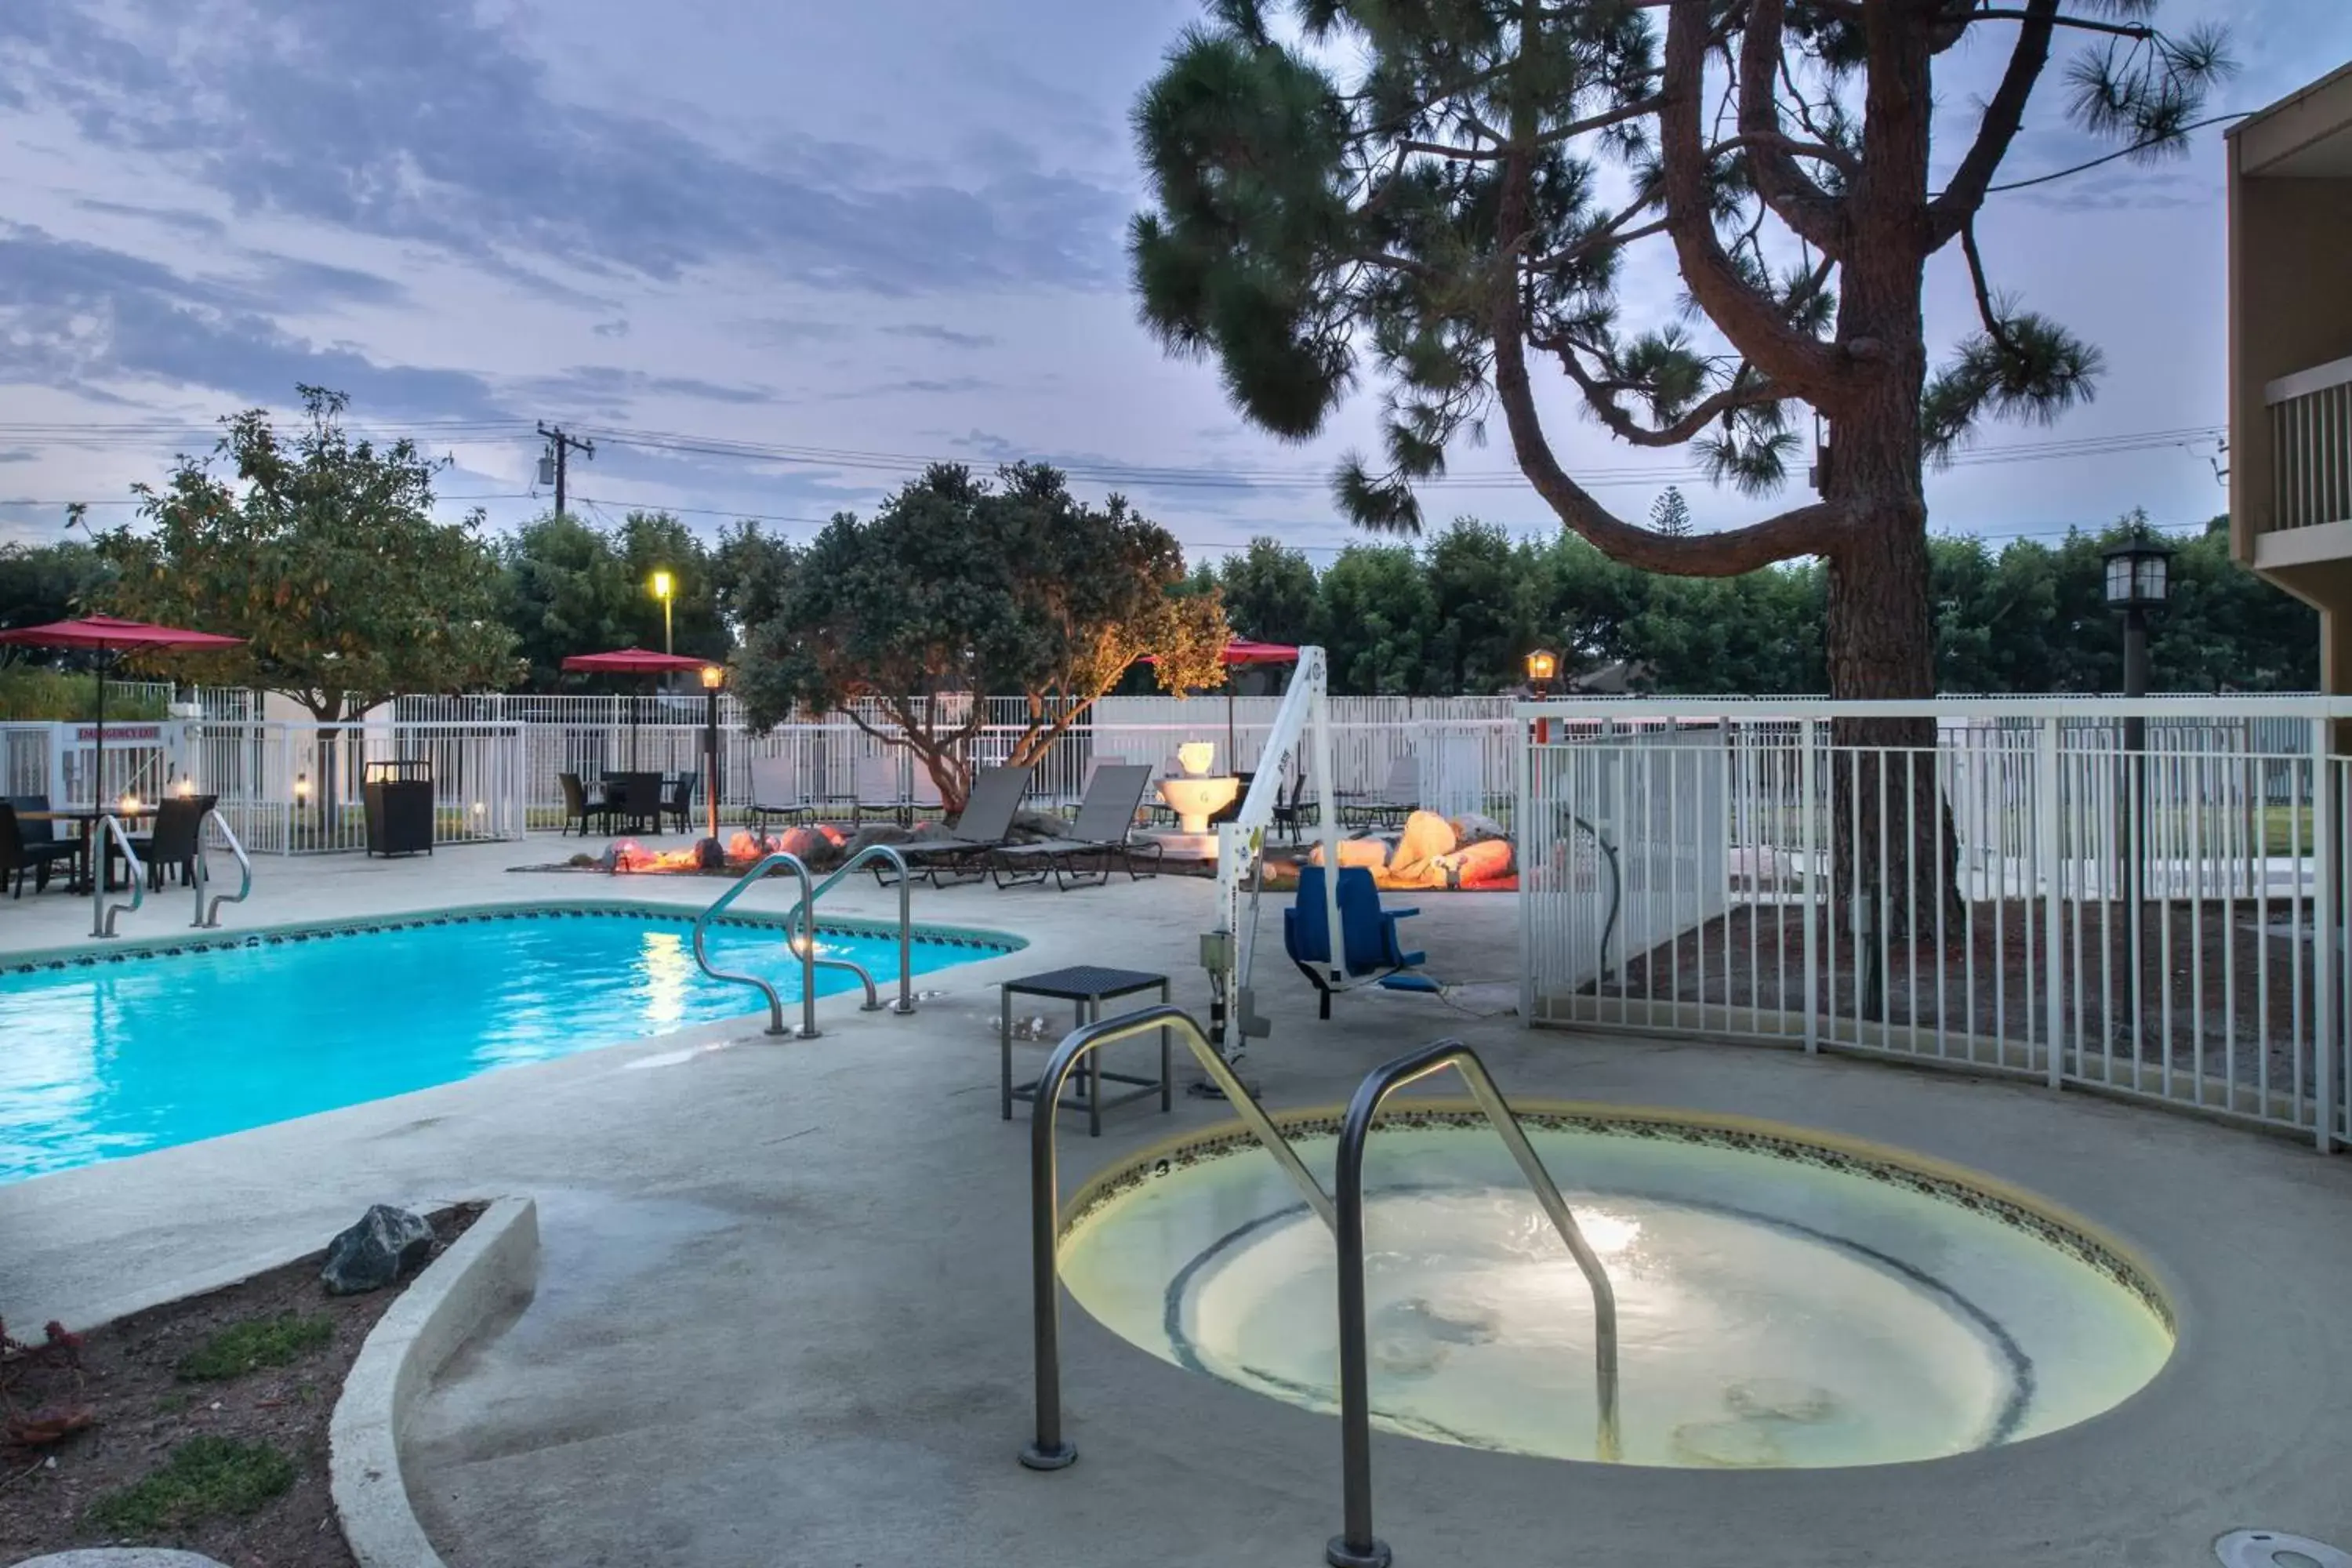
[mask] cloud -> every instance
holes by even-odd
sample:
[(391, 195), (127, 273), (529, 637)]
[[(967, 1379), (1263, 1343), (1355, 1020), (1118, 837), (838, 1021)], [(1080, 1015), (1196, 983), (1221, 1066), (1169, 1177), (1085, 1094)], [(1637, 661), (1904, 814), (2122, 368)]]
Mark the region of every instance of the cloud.
[(882, 328), (886, 334), (924, 341), (959, 349), (979, 349), (992, 346), (1000, 340), (991, 334), (966, 332), (934, 324), (923, 323), (910, 323)]
[(37, 460), (39, 454), (31, 448), (16, 447), (15, 448), (0, 449), (0, 464), (12, 464)]
[(488, 383), (471, 373), (382, 363), (347, 346), (317, 344), (286, 331), (274, 319), (274, 280), (290, 276), (329, 289), (371, 293), (364, 275), (277, 258), (259, 283), (186, 276), (156, 262), (90, 244), (58, 239), (36, 227), (0, 224), (0, 379), (112, 398), (108, 383), (142, 381), (224, 392), (256, 404), (283, 402), (299, 382), (337, 387), (370, 414), (492, 416), (501, 412)]
[(647, 396), (665, 395), (735, 405), (761, 405), (781, 401), (776, 389), (763, 385), (729, 384), (688, 376), (666, 376), (610, 365), (574, 366), (556, 375), (526, 378), (513, 384), (514, 392), (535, 405), (553, 405), (569, 413), (592, 413), (618, 421), (627, 418), (633, 402)]
[(946, 378), (912, 378), (871, 385), (839, 395), (845, 397), (876, 397), (908, 395), (950, 395), (1000, 389), (1001, 384), (979, 377), (960, 376)]
[(841, 322), (786, 317), (751, 318), (731, 323), (732, 330), (746, 341), (758, 346), (786, 348), (821, 342), (837, 341), (849, 336), (849, 328)]
[(205, 238), (219, 238), (226, 233), (226, 226), (219, 218), (193, 209), (156, 206), (85, 197), (76, 199), (75, 205), (83, 210), (106, 216), (131, 218)]
[(630, 323), (626, 319), (618, 319), (597, 323), (591, 329), (597, 337), (616, 340), (627, 337), (631, 330)]
[(405, 0), (395, 5), (320, 5), (317, 0), (142, 0), (102, 9), (67, 0), (10, 0), (0, 7), (0, 90), (68, 114), (91, 143), (152, 158), (246, 211), (304, 220), (481, 258), (534, 257), (592, 273), (672, 281), (689, 268), (736, 259), (818, 289), (905, 294), (975, 286), (1117, 288), (1125, 195), (1082, 175), (1044, 166), (1026, 146), (975, 179), (935, 162), (899, 160), (871, 147), (805, 135), (773, 138), (756, 159), (732, 154), (660, 121), (557, 97), (520, 29), (488, 19), (472, 0)]

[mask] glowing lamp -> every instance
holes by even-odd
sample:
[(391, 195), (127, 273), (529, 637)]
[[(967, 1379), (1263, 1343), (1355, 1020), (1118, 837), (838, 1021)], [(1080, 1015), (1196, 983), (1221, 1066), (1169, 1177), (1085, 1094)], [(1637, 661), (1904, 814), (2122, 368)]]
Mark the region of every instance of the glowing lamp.
[(701, 685), (706, 690), (715, 691), (720, 689), (726, 677), (723, 668), (714, 665), (705, 665), (700, 671)]
[(140, 806), (139, 797), (134, 791), (126, 790), (120, 798), (118, 804), (118, 810), (121, 815), (131, 816), (138, 813)]
[(176, 794), (183, 798), (192, 798), (195, 793), (195, 788), (192, 775), (183, 775), (178, 781), (176, 786)]
[(307, 801), (310, 792), (310, 782), (306, 773), (298, 773), (293, 783), (293, 794), (298, 802)]
[(673, 574), (667, 569), (655, 571), (651, 578), (651, 590), (657, 598), (667, 600), (671, 597), (674, 587)]
[(1547, 694), (1559, 674), (1559, 656), (1549, 648), (1538, 648), (1528, 653), (1525, 659), (1525, 670), (1529, 686), (1539, 697)]

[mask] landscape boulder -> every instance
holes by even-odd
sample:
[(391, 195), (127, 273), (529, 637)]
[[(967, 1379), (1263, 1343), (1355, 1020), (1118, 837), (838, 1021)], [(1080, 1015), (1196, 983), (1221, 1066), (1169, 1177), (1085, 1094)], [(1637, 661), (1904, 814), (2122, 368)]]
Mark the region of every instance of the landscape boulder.
[(425, 1261), (436, 1237), (432, 1227), (421, 1215), (381, 1203), (371, 1206), (359, 1222), (335, 1237), (330, 1243), (320, 1278), (330, 1294), (342, 1295), (367, 1292), (386, 1287)]

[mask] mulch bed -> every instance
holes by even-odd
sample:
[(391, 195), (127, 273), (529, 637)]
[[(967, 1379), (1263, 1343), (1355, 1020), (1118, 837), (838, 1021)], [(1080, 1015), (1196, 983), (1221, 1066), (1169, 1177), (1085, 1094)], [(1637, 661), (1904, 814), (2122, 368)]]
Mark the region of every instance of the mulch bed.
[[(0, 1444), (0, 1562), (79, 1547), (150, 1544), (196, 1552), (236, 1568), (352, 1568), (331, 1504), (327, 1468), (329, 1423), (344, 1378), (369, 1332), (405, 1285), (362, 1295), (330, 1297), (318, 1279), (324, 1250), (226, 1289), (147, 1310), (87, 1333), (73, 1354), (40, 1351), (41, 1330), (17, 1323), (8, 1332), (37, 1348), (0, 1362), (0, 1421), (19, 1436), (91, 1417), (56, 1442)], [(268, 1445), (292, 1462), (292, 1484), (249, 1513), (127, 1531), (104, 1521), (122, 1511), (120, 1498), (195, 1437)], [(180, 1371), (218, 1371), (189, 1359), (224, 1329), (290, 1316), (301, 1320), (303, 1345), (285, 1363), (198, 1379)], [(464, 1205), (431, 1213), (436, 1258), (473, 1223), (486, 1205)]]

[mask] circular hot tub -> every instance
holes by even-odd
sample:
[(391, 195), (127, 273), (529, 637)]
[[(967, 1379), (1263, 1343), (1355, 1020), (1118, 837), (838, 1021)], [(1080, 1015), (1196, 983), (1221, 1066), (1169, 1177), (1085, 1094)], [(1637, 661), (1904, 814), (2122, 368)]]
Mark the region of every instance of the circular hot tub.
[[(1922, 1159), (1782, 1128), (1586, 1107), (1522, 1109), (1522, 1123), (1608, 1271), (1617, 1302), (1622, 1461), (1681, 1467), (1829, 1467), (1921, 1460), (2013, 1442), (2077, 1423), (2119, 1404), (2153, 1378), (2174, 1347), (2170, 1310), (2143, 1265), (2085, 1223), (1997, 1183)], [(1472, 1112), (1413, 1110), (1391, 1116), (1372, 1136), (1366, 1165), (1367, 1300), (1373, 1420), (1387, 1429), (1434, 1440), (1540, 1457), (1597, 1457), (1593, 1303), (1586, 1283), (1493, 1131)], [(1060, 1267), (1074, 1298), (1118, 1335), (1177, 1364), (1298, 1405), (1334, 1410), (1338, 1342), (1334, 1249), (1329, 1233), (1247, 1132), (1227, 1128), (1162, 1148), (1087, 1183), (1068, 1205)], [(1328, 1113), (1284, 1119), (1307, 1165), (1328, 1187), (1338, 1121)]]

